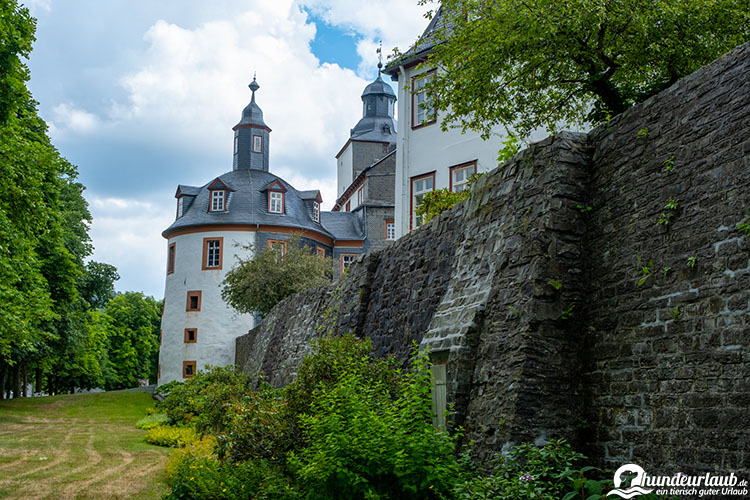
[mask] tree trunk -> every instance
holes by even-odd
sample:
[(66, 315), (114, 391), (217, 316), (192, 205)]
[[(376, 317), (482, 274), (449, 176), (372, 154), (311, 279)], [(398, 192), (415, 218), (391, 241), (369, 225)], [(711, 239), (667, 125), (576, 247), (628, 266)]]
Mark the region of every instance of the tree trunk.
[(43, 389), (42, 385), (43, 385), (42, 377), (43, 375), (41, 368), (36, 368), (35, 379), (36, 377), (34, 388), (34, 392), (41, 393)]
[(13, 380), (13, 398), (19, 398), (21, 393), (21, 368), (20, 363), (17, 362), (14, 367)]
[(0, 400), (4, 399), (5, 393), (5, 389), (4, 391), (5, 386), (7, 371), (8, 367), (6, 363), (0, 361)]
[(22, 395), (24, 398), (28, 397), (28, 377), (27, 366), (24, 362), (24, 364), (22, 368), (22, 378), (23, 384), (22, 391)]

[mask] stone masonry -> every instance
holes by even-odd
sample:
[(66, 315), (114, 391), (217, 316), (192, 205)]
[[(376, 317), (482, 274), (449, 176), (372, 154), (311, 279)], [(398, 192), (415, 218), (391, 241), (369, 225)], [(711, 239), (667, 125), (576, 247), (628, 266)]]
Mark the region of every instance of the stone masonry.
[(453, 422), (464, 426), (480, 460), (520, 442), (565, 437), (599, 463), (613, 469), (633, 461), (655, 475), (721, 470), (750, 480), (750, 236), (736, 228), (750, 217), (750, 47), (748, 43), (588, 134), (562, 133), (532, 146), (475, 184), (470, 199), (387, 247), (364, 255), (339, 282), (292, 297), (279, 304), (256, 329), (237, 339), (237, 364), (251, 373), (264, 372), (274, 386), (289, 383), (311, 340), (329, 331), (372, 338), (377, 355), (394, 355), (405, 363), (414, 344), (429, 348), (435, 363), (446, 363), (448, 401), (454, 405)]

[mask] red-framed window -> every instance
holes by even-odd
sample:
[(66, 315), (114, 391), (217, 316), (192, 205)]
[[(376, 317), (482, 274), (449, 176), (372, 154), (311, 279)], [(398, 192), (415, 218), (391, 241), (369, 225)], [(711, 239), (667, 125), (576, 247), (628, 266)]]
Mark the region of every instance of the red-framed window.
[(176, 247), (176, 243), (171, 243), (168, 247), (168, 257), (167, 270), (167, 274), (173, 274), (175, 269)]
[(468, 181), (471, 176), (477, 172), (477, 160), (472, 160), (474, 161), (464, 163), (450, 167), (450, 190), (454, 192), (460, 192), (468, 187)]
[(196, 374), (197, 361), (183, 361), (183, 378), (190, 378)]
[(426, 86), (434, 77), (435, 69), (412, 78), (411, 89), (412, 121), (410, 126), (414, 129), (430, 125), (436, 122), (437, 113), (435, 107), (430, 100), (426, 91)]
[(202, 270), (218, 270), (222, 269), (223, 237), (207, 237), (203, 239), (203, 247)]
[(195, 328), (185, 328), (184, 331), (184, 343), (196, 343), (197, 341), (197, 329)]
[(282, 256), (287, 254), (287, 241), (283, 240), (271, 239), (267, 239), (267, 247), (271, 249), (280, 251)]
[(200, 311), (201, 305), (201, 301), (202, 291), (187, 291), (186, 311)]
[(411, 178), (411, 209), (410, 224), (412, 230), (423, 224), (422, 217), (417, 217), (416, 210), (421, 203), (425, 195), (435, 189), (435, 171), (417, 176)]

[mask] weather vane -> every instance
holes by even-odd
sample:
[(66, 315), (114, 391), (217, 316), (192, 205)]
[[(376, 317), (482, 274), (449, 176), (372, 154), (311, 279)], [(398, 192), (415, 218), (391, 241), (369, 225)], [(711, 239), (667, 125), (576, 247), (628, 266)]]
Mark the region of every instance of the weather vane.
[(379, 45), (379, 46), (376, 51), (378, 55), (378, 66), (379, 72), (382, 67), (382, 40), (380, 40)]

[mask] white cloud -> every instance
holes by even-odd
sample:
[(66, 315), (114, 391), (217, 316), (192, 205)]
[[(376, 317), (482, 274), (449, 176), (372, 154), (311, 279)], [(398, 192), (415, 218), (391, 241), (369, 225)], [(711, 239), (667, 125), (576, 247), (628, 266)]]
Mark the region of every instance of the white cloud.
[(141, 291), (158, 299), (163, 295), (166, 249), (165, 242), (160, 233), (173, 222), (174, 200), (165, 195), (162, 203), (153, 203), (139, 199), (101, 197), (89, 194), (88, 199), (93, 220), (90, 232), (95, 248), (92, 259), (109, 263), (117, 267), (121, 279), (116, 284), (116, 288), (121, 291), (131, 290)]
[[(264, 113), (265, 121), (273, 130), (271, 137), (271, 168), (288, 167), (303, 170), (311, 177), (334, 171), (334, 153), (343, 145), (351, 128), (360, 117), (359, 95), (367, 82), (349, 70), (333, 64), (320, 64), (308, 47), (315, 35), (315, 25), (307, 22), (306, 15), (289, 2), (281, 4), (261, 2), (258, 8), (238, 14), (232, 19), (205, 23), (191, 30), (160, 20), (149, 29), (144, 38), (148, 45), (140, 67), (124, 76), (121, 80), (129, 95), (127, 102), (113, 105), (111, 119), (122, 121), (121, 127), (139, 134), (151, 134), (174, 145), (211, 151), (220, 160), (229, 158), (233, 125), (239, 120), (242, 108), (251, 100), (247, 84), (256, 70), (261, 87), (256, 98)], [(218, 174), (231, 168), (217, 161), (217, 171), (205, 175)]]
[(53, 135), (63, 133), (68, 130), (80, 134), (88, 134), (95, 131), (100, 125), (100, 121), (97, 116), (82, 109), (77, 109), (72, 103), (61, 103), (53, 108), (53, 117), (50, 124), (50, 131)]
[[(335, 203), (335, 156), (361, 116), (360, 94), (370, 78), (377, 60), (375, 48), (382, 38), (384, 56), (397, 44), (404, 51), (428, 24), (415, 0), (387, 0), (379, 3), (345, 0), (258, 0), (246, 3), (228, 2), (205, 22), (180, 23), (164, 11), (146, 24), (142, 46), (116, 49), (129, 52), (127, 58), (113, 53), (107, 60), (127, 60), (131, 66), (119, 71), (118, 83), (127, 96), (112, 103), (73, 103), (69, 97), (53, 108), (50, 130), (53, 138), (84, 139), (80, 144), (113, 144), (142, 151), (141, 157), (178, 149), (184, 158), (201, 158), (181, 165), (179, 177), (164, 179), (158, 170), (140, 187), (159, 199), (143, 200), (144, 192), (133, 191), (114, 199), (101, 189), (88, 195), (94, 221), (90, 232), (96, 249), (93, 258), (117, 266), (123, 279), (117, 284), (118, 290), (141, 290), (158, 298), (163, 290), (165, 247), (161, 233), (174, 220), (174, 190), (179, 183), (200, 184), (231, 169), (232, 129), (251, 96), (247, 86), (255, 70), (261, 87), (256, 98), (271, 129), (271, 170), (301, 190), (320, 189), (327, 209)], [(362, 60), (358, 73), (335, 64), (321, 63), (309, 49), (317, 29), (302, 8), (306, 8), (329, 23), (357, 32), (357, 51)], [(112, 167), (104, 155), (94, 164), (80, 168), (101, 173)], [(119, 173), (130, 171), (118, 166)]]

